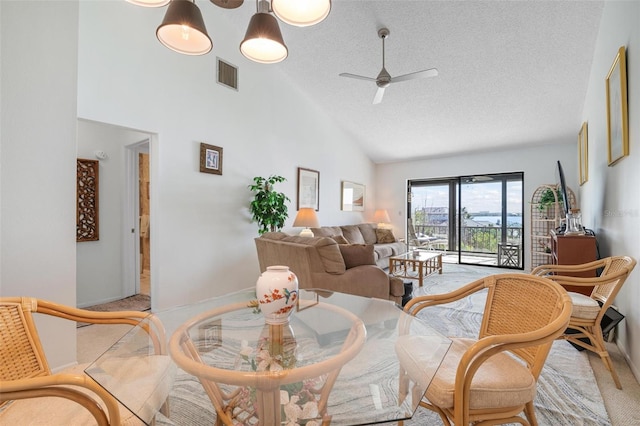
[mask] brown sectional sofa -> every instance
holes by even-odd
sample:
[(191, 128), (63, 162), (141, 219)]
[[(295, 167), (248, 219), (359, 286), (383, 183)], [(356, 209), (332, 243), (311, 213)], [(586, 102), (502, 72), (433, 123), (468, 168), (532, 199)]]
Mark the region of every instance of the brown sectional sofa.
[(376, 264), (381, 268), (389, 268), (389, 257), (407, 252), (406, 242), (397, 241), (386, 243), (378, 243), (377, 225), (372, 223), (361, 223), (363, 224), (340, 226), (328, 226), (311, 229), (316, 237), (322, 236), (327, 237), (342, 236), (347, 240), (349, 244), (362, 244), (373, 245)]
[[(300, 288), (317, 288), (369, 297), (392, 300), (400, 305), (404, 291), (403, 280), (389, 276), (378, 264), (388, 266), (388, 257), (403, 252), (405, 243), (367, 244), (375, 233), (375, 224), (362, 224), (342, 227), (326, 227), (312, 230), (316, 236), (312, 238), (289, 235), (281, 232), (266, 233), (255, 240), (261, 272), (271, 265), (286, 265), (297, 275)], [(350, 244), (338, 244), (333, 237), (342, 235)], [(369, 238), (365, 239), (361, 232), (359, 238), (356, 231), (360, 226), (364, 227)], [(338, 229), (344, 232), (338, 233)]]

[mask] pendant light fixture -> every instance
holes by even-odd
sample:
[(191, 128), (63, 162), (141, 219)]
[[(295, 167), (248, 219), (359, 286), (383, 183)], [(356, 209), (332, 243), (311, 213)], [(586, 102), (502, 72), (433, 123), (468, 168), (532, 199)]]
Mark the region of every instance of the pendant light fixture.
[(314, 25), (322, 21), (328, 16), (331, 9), (331, 0), (272, 0), (271, 5), (274, 13), (279, 19), (288, 24), (296, 26), (303, 27)]
[(202, 55), (208, 53), (212, 48), (212, 42), (207, 33), (203, 18), (199, 8), (195, 5), (195, 1), (187, 0), (171, 0), (161, 25), (157, 28), (156, 35), (159, 41), (168, 48), (177, 52), (188, 55)]
[(280, 62), (288, 56), (288, 50), (285, 44), (276, 18), (269, 13), (269, 2), (265, 0), (260, 0), (256, 2), (257, 4), (257, 13), (252, 16), (244, 38), (240, 45), (241, 53), (250, 60), (261, 63), (275, 63)]
[(171, 1), (169, 0), (125, 0), (128, 2), (139, 6), (148, 7), (161, 7), (166, 5)]

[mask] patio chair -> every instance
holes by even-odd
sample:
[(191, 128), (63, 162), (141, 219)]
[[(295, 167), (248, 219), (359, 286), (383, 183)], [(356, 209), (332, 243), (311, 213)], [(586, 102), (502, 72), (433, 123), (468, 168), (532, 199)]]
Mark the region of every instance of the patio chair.
[(448, 239), (440, 238), (435, 236), (417, 235), (413, 225), (412, 219), (408, 217), (407, 222), (408, 246), (409, 250), (411, 247), (419, 249), (436, 250), (440, 250), (445, 251), (448, 247)]
[[(73, 308), (38, 299), (25, 297), (0, 298), (0, 424), (7, 425), (29, 424), (88, 425), (135, 425), (143, 423), (83, 371), (88, 365), (79, 365), (55, 374), (50, 371), (32, 313), (38, 313), (54, 316), (68, 320), (98, 324), (128, 324), (134, 326), (147, 317), (148, 313), (133, 311), (107, 312), (96, 312)], [(157, 321), (155, 330), (150, 327), (146, 330), (157, 345), (158, 363), (153, 365), (170, 368), (171, 363), (166, 352), (166, 342), (161, 324)], [(141, 381), (154, 390), (153, 395), (156, 399), (146, 402), (156, 404), (156, 412), (165, 401), (168, 393), (161, 392), (167, 387), (157, 385), (164, 380), (162, 368), (153, 369), (158, 375), (158, 380), (154, 381), (147, 376)], [(141, 387), (134, 387), (133, 392), (145, 392)], [(135, 361), (134, 359), (122, 359), (123, 364)]]
[[(541, 265), (531, 270), (533, 275), (544, 276), (562, 285), (594, 287), (590, 296), (574, 292), (569, 292), (574, 307), (568, 328), (573, 331), (560, 336), (569, 342), (598, 354), (609, 371), (618, 389), (623, 389), (605, 345), (602, 329), (602, 321), (608, 309), (636, 264), (635, 260), (627, 256), (609, 257), (584, 264), (572, 265)], [(599, 276), (588, 278), (569, 276), (575, 274), (596, 273), (599, 269), (603, 269)]]
[[(486, 289), (488, 291), (478, 339), (451, 338), (452, 344), (443, 361), (430, 384), (420, 405), (438, 413), (445, 425), (465, 425), (485, 421), (489, 424), (517, 423), (536, 425), (536, 421), (533, 402), (535, 397), (538, 378), (553, 342), (566, 329), (571, 313), (571, 301), (566, 291), (558, 284), (545, 278), (523, 274), (499, 274), (480, 279), (447, 294), (419, 296), (412, 299), (404, 308), (414, 316), (427, 307), (456, 301)], [(519, 415), (524, 411), (527, 420)]]

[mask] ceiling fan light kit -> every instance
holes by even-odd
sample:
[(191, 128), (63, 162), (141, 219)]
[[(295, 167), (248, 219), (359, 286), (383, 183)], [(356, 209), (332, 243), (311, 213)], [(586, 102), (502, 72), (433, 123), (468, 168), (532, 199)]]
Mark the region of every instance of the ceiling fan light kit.
[(382, 68), (377, 77), (373, 78), (349, 73), (341, 73), (339, 76), (363, 80), (372, 81), (376, 83), (377, 89), (372, 104), (379, 104), (382, 100), (386, 88), (392, 83), (406, 81), (421, 78), (434, 77), (438, 75), (438, 70), (434, 68), (424, 70), (393, 77), (388, 73), (385, 67), (385, 39), (389, 37), (390, 31), (386, 28), (382, 28), (378, 30), (378, 35), (382, 40)]
[(156, 31), (156, 36), (161, 43), (170, 49), (183, 54), (190, 55), (202, 55), (211, 51), (213, 45), (211, 40), (207, 33), (205, 25), (200, 11), (196, 4), (190, 0), (172, 0), (169, 6), (162, 22)]
[(271, 4), (274, 14), (281, 20), (286, 23), (294, 26), (303, 27), (314, 25), (324, 20), (329, 15), (331, 8), (331, 0), (272, 0)]
[[(322, 21), (329, 15), (331, 8), (331, 0), (270, 0), (256, 0), (257, 13), (252, 16), (244, 38), (240, 45), (240, 51), (244, 56), (253, 61), (266, 64), (280, 62), (288, 57), (288, 50), (284, 42), (277, 20), (271, 13), (272, 12), (285, 23), (301, 27), (314, 25)], [(194, 0), (127, 0), (128, 2), (139, 6), (150, 7), (169, 6), (162, 23), (156, 30), (157, 39), (166, 47), (179, 53), (190, 55), (203, 55), (212, 50), (213, 44), (207, 33), (201, 13)], [(242, 5), (245, 0), (210, 0), (214, 5), (227, 9), (233, 9)]]

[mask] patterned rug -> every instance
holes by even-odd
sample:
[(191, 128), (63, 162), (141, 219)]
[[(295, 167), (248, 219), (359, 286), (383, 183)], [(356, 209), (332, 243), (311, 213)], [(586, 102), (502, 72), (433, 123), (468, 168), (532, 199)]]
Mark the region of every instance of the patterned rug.
[[(586, 354), (578, 351), (565, 341), (555, 341), (538, 383), (538, 391), (535, 402), (537, 419), (540, 425), (554, 426), (561, 425), (583, 425), (587, 426), (610, 425), (606, 410)], [(156, 423), (163, 426), (172, 425), (184, 426), (210, 425), (215, 423), (216, 416), (211, 403), (201, 390), (198, 383), (191, 380), (189, 375), (179, 370), (170, 403), (174, 414), (181, 413), (183, 417), (167, 419), (158, 414)], [(434, 307), (421, 311), (420, 316), (444, 335), (477, 337), (486, 294), (476, 294), (446, 307)], [(441, 293), (447, 292), (487, 275), (497, 273), (504, 273), (504, 269), (478, 267), (450, 264), (444, 264), (444, 274), (430, 276), (425, 281), (425, 285), (420, 289), (414, 281), (414, 295)], [(411, 420), (403, 422), (408, 426), (441, 425), (441, 421), (437, 415), (428, 410), (419, 408)], [(336, 387), (330, 397), (345, 400), (363, 397), (370, 397), (366, 390), (370, 388), (367, 382), (357, 388), (363, 389), (363, 395), (341, 395), (344, 391)], [(343, 368), (342, 374), (350, 375), (348, 365)], [(188, 407), (188, 410), (178, 409), (179, 406)], [(372, 366), (373, 370), (384, 366)], [(380, 383), (382, 389), (384, 384)]]
[[(121, 299), (106, 303), (83, 308), (83, 309), (92, 311), (103, 312), (126, 311), (145, 311), (150, 310), (150, 296), (145, 294), (137, 294)], [(77, 322), (77, 327), (82, 327), (90, 325), (89, 323)]]

